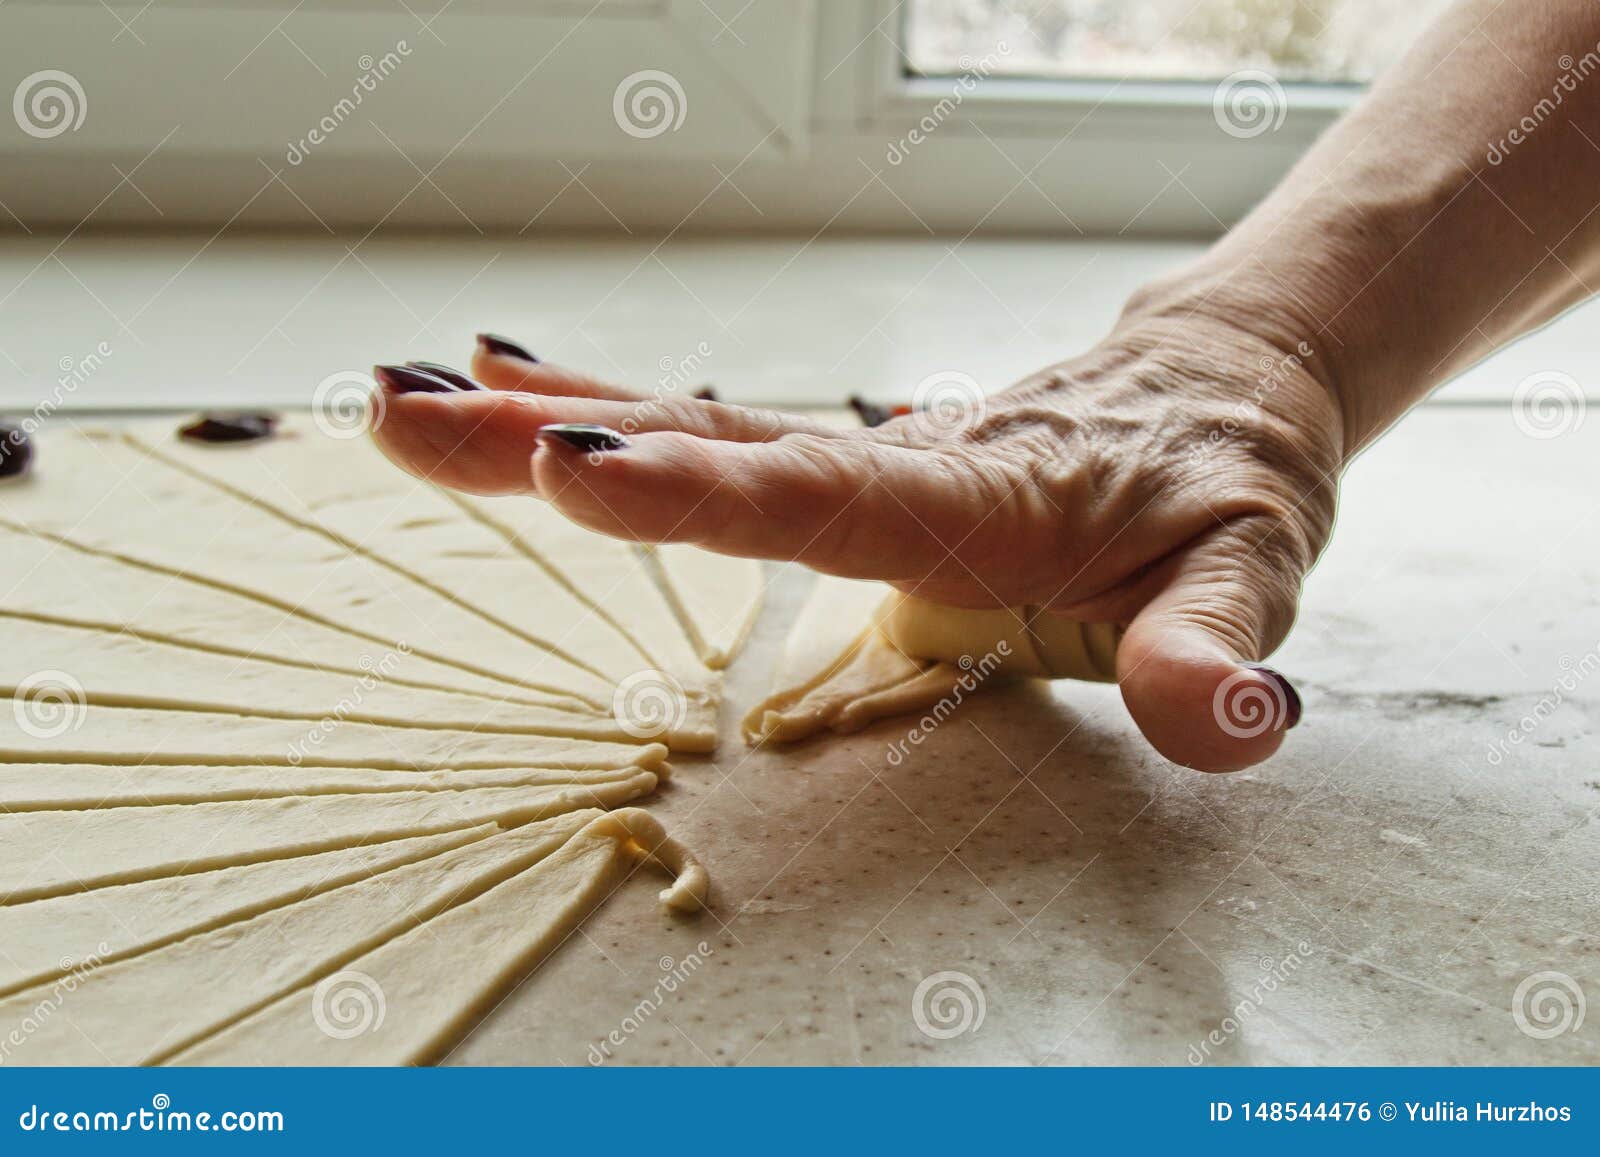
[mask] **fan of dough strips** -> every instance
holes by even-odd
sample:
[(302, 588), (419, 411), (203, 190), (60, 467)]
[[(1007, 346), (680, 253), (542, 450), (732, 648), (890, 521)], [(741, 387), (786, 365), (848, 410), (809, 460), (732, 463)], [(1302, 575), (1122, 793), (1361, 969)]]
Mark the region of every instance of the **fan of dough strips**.
[(1, 483), (0, 685), (12, 700), (0, 733), (0, 1064), (387, 1064), (435, 1062), (641, 863), (672, 877), (662, 902), (689, 911), (706, 900), (706, 872), (637, 802), (668, 775), (668, 753), (709, 751), (716, 740), (721, 673), (753, 622), (764, 586), (758, 565), (677, 547), (648, 551), (582, 531), (537, 502), (457, 496), (403, 475), (363, 439), (336, 438), (294, 419), (263, 440), (211, 446), (181, 439), (167, 421), (88, 429), (57, 424), (38, 438), (34, 470)]

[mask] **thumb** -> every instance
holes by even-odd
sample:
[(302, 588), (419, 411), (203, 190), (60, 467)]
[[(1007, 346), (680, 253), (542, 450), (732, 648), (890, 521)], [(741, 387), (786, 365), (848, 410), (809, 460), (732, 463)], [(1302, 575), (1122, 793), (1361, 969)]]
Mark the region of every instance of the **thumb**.
[(1171, 578), (1131, 623), (1117, 651), (1117, 674), (1126, 706), (1140, 729), (1161, 754), (1179, 764), (1210, 772), (1236, 771), (1268, 759), (1283, 742), (1285, 732), (1299, 722), (1302, 703), (1287, 678), (1256, 661), (1276, 649), (1294, 621), (1303, 578), (1315, 556), (1302, 534), (1287, 521), (1260, 516), (1233, 522), (1189, 547), (1174, 563)]

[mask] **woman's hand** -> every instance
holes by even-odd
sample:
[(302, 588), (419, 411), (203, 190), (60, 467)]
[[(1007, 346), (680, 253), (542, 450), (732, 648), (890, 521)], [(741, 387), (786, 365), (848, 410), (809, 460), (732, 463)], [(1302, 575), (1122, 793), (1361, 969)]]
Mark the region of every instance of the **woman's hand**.
[[(1118, 655), (1118, 678), (1131, 713), (1148, 738), (1168, 759), (1205, 770), (1235, 770), (1270, 756), (1298, 717), (1299, 703), (1281, 675), (1248, 667), (1279, 645), (1294, 619), (1302, 579), (1328, 538), (1344, 444), (1340, 408), (1301, 350), (1282, 349), (1243, 327), (1151, 296), (1133, 304), (1103, 344), (991, 398), (942, 395), (942, 406), (870, 429), (836, 430), (788, 415), (673, 396), (646, 399), (520, 355), (507, 343), (482, 340), (471, 367), (489, 393), (388, 393), (376, 438), (391, 459), (415, 474), (477, 493), (533, 493), (595, 531), (643, 541), (687, 541), (730, 554), (797, 561), (828, 573), (880, 580), (929, 600), (965, 607), (1037, 605), (1082, 621), (1112, 621), (1129, 625)], [(624, 449), (588, 452), (540, 429), (571, 422), (601, 424), (626, 435)], [(1281, 708), (1266, 731), (1230, 712), (1252, 692)]]

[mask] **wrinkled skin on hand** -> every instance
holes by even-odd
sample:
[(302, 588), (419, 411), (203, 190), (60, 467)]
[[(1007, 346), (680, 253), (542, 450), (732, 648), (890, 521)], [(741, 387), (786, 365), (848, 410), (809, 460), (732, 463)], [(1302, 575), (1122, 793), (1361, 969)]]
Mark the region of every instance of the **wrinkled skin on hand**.
[[(597, 532), (649, 542), (684, 541), (742, 556), (799, 561), (822, 572), (884, 581), (927, 600), (963, 607), (1034, 605), (1081, 620), (1127, 624), (1117, 663), (1121, 692), (1137, 724), (1162, 755), (1188, 766), (1223, 772), (1257, 763), (1276, 750), (1294, 719), (1282, 709), (1262, 727), (1232, 715), (1229, 696), (1284, 703), (1281, 679), (1248, 666), (1276, 649), (1294, 620), (1302, 580), (1329, 537), (1344, 443), (1339, 405), (1308, 347), (1286, 350), (1224, 320), (1146, 300), (1135, 300), (1104, 343), (987, 399), (903, 417), (873, 429), (836, 430), (800, 417), (677, 396), (646, 399), (564, 369), (479, 348), (471, 368), (492, 390), (476, 394), (390, 396), (375, 437), (387, 455), (410, 472), (474, 493), (536, 495)], [(628, 448), (604, 454), (582, 452), (537, 431), (559, 422), (595, 422), (627, 433)]]

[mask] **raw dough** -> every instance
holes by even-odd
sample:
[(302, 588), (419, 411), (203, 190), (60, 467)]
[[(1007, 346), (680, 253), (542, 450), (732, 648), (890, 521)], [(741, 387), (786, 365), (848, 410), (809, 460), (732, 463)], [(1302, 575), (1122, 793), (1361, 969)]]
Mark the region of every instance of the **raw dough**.
[[(386, 650), (371, 641), (268, 604), (194, 579), (116, 559), (59, 539), (44, 538), (0, 525), (0, 556), (8, 562), (1, 605), (10, 613), (114, 630), (133, 630), (145, 637), (190, 645), (222, 654), (276, 661), (360, 678), (381, 662)], [(388, 680), (398, 685), (471, 694), (497, 702), (529, 702), (514, 685), (436, 662), (413, 651)]]
[(496, 822), (514, 824), (598, 806), (617, 807), (654, 790), (656, 776), (641, 771), (629, 779), (584, 786), (553, 786), (280, 798), (264, 800), (0, 815), (0, 903), (16, 903), (77, 890), (182, 874)]
[(631, 737), (610, 714), (579, 714), (543, 706), (489, 701), (479, 697), (407, 687), (391, 682), (387, 673), (406, 669), (407, 656), (358, 676), (324, 673), (290, 665), (227, 655), (141, 638), (134, 634), (19, 618), (0, 610), (0, 631), (7, 645), (0, 647), (0, 694), (11, 695), (41, 669), (68, 671), (83, 690), (88, 702), (113, 706), (206, 711), (300, 720), (341, 720), (404, 728), (426, 728), (600, 738), (631, 742)]
[(1115, 656), (1122, 629), (1110, 623), (1082, 623), (1036, 608), (970, 610), (937, 605), (898, 592), (890, 598), (882, 614), (880, 628), (887, 640), (903, 653), (914, 658), (960, 665), (966, 669), (993, 666), (1013, 676), (1115, 682)]
[[(555, 852), (599, 815), (590, 810), (530, 825), (456, 848), (119, 962), (77, 970), (79, 979), (62, 1003), (62, 1015), (43, 1019), (13, 1052), (14, 1059), (30, 1064), (152, 1064), (308, 982), (312, 982), (399, 935), (417, 929), (439, 913), (478, 896)], [(50, 992), (37, 986), (0, 1001), (0, 1039), (18, 1027)], [(433, 974), (435, 987), (450, 989), (449, 973)], [(456, 951), (477, 952), (479, 945), (458, 941)], [(516, 922), (520, 914), (511, 910), (503, 918)]]
[[(511, 634), (388, 567), (166, 463), (111, 432), (54, 428), (39, 438), (41, 469), (0, 489), (0, 520), (214, 584), (362, 637), (390, 651), (404, 644), (415, 652), (520, 687), (522, 697), (555, 706), (610, 711), (610, 690), (604, 681)], [(263, 443), (207, 449), (217, 456), (254, 456)]]
[(687, 544), (663, 544), (647, 549), (653, 553), (666, 594), (703, 660), (712, 668), (724, 668), (742, 647), (762, 607), (765, 583), (759, 561), (718, 555)]
[(374, 875), (490, 836), (500, 829), (489, 824), (460, 830), (235, 867), (80, 892), (0, 908), (0, 995), (56, 978), (90, 964), (96, 967)]
[[(476, 788), (608, 783), (630, 779), (645, 769), (636, 766), (596, 769), (511, 767), (420, 772), (351, 767), (289, 769), (269, 766), (200, 766), (85, 764), (60, 765), (0, 763), (0, 811), (15, 812), (74, 810), (376, 792), (457, 791)], [(660, 779), (667, 778), (664, 764), (652, 772)]]
[[(243, 501), (257, 503), (393, 570), (548, 654), (528, 668), (535, 681), (577, 694), (609, 710), (617, 685), (634, 673), (657, 666), (614, 623), (528, 558), (509, 538), (432, 486), (398, 470), (365, 439), (348, 442), (322, 437), (311, 423), (298, 419), (283, 422), (278, 435), (241, 453), (182, 441), (164, 426), (160, 437), (148, 426), (131, 426), (133, 440), (158, 456), (221, 487)], [(673, 673), (685, 692), (684, 720), (665, 740), (685, 749), (708, 750), (715, 742), (715, 688), (709, 672), (695, 662), (695, 669)]]
[(1023, 676), (1113, 681), (1120, 629), (1110, 624), (1084, 624), (1023, 609), (972, 611), (935, 605), (869, 583), (821, 575), (790, 635), (772, 693), (748, 713), (742, 727), (749, 743), (794, 741), (825, 730), (851, 733), (887, 716), (916, 713), (948, 704), (950, 710), (985, 684)]
[(649, 667), (670, 671), (690, 690), (701, 688), (713, 695), (720, 691), (721, 678), (711, 671), (691, 642), (691, 636), (652, 577), (650, 562), (635, 545), (581, 528), (545, 502), (512, 496), (482, 497), (450, 492), (449, 497), (512, 541), (515, 546), (573, 594), (633, 641)]
[[(70, 713), (47, 728), (22, 729), (17, 717), (28, 717), (30, 700), (12, 700), (11, 711), (0, 710), (0, 762), (223, 764), (255, 763), (310, 767), (358, 766), (394, 770), (536, 766), (658, 766), (668, 753), (661, 744), (610, 742), (539, 735), (507, 735), (436, 729), (396, 729), (349, 721), (326, 728), (308, 721), (239, 716), (201, 711), (167, 710), (91, 705), (65, 708)], [(62, 719), (71, 720), (61, 732)]]
[[(172, 1059), (172, 1063), (216, 1065), (285, 1064), (320, 1065), (384, 1065), (434, 1063), (441, 1059), (621, 883), (632, 863), (662, 849), (659, 826), (644, 813), (631, 809), (598, 818), (557, 852), (512, 879), (352, 962), (324, 984), (309, 984)], [(704, 900), (704, 873), (692, 860), (678, 860), (679, 881), (666, 895), (684, 906)], [(353, 1002), (349, 1024), (337, 1022), (340, 978)]]

